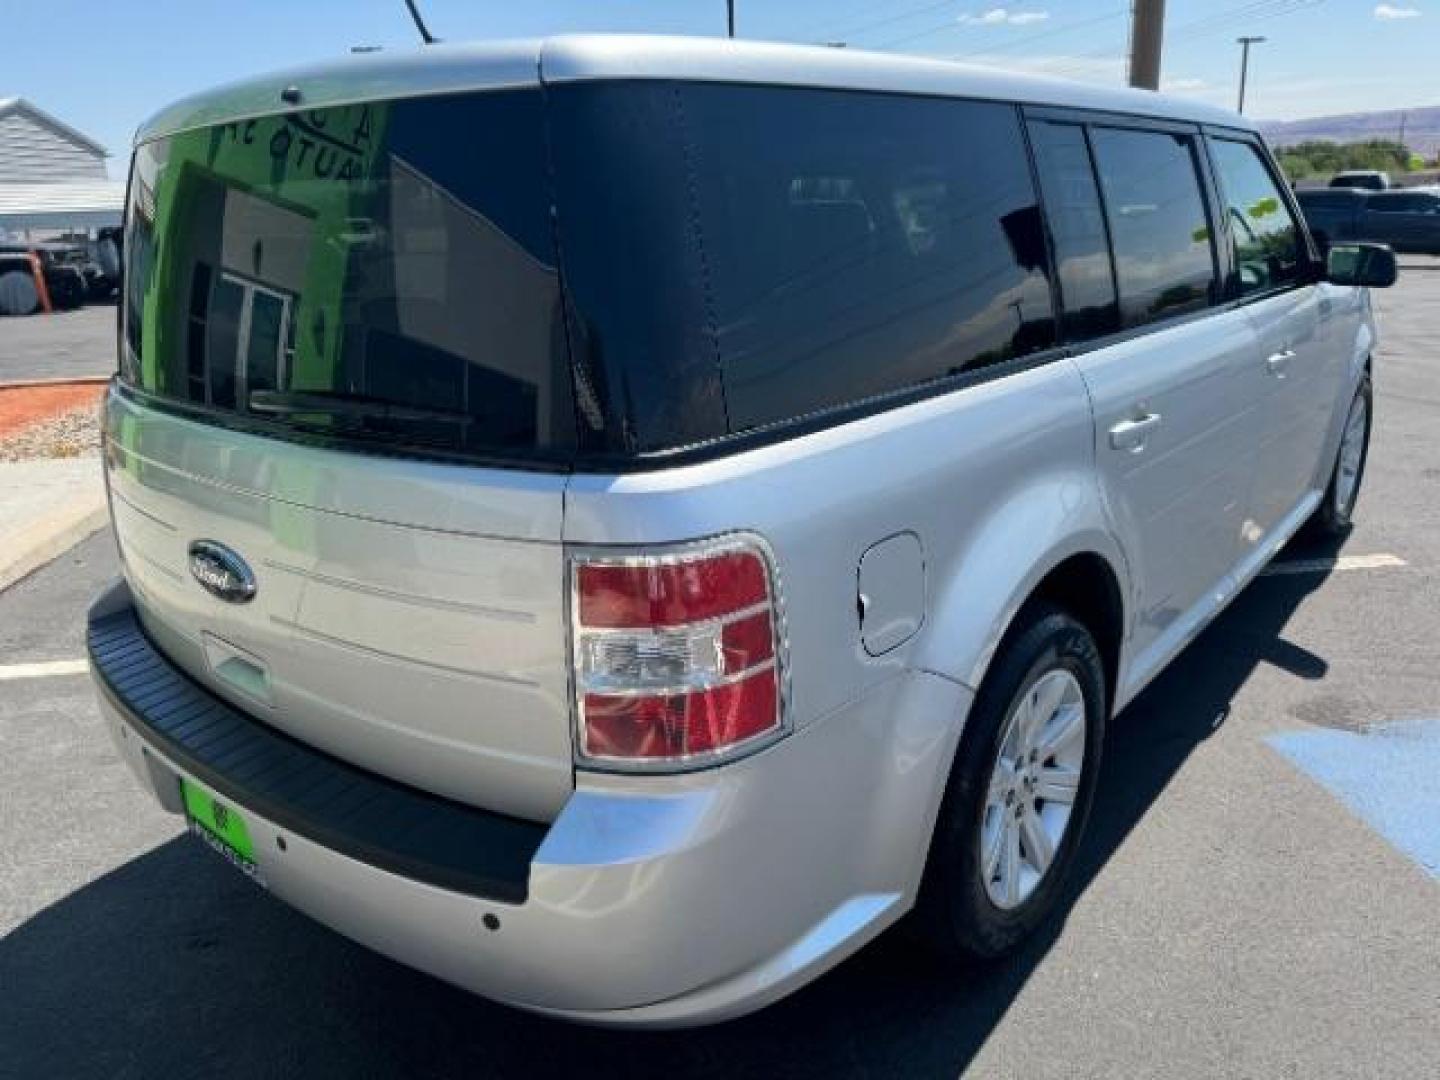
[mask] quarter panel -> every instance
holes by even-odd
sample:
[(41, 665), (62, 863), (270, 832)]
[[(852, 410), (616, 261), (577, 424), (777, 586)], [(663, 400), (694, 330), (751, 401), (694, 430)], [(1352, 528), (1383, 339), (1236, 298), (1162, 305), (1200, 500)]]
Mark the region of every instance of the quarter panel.
[[(1033, 560), (1066, 548), (1065, 530), (1074, 529), (1072, 545), (1104, 535), (1096, 486), (1086, 478), (1092, 459), (1092, 424), (1084, 384), (1072, 364), (1053, 362), (816, 433), (720, 460), (653, 473), (616, 476), (577, 475), (568, 489), (564, 539), (573, 544), (660, 544), (738, 530), (763, 534), (775, 551), (786, 619), (792, 716), (799, 727), (836, 708), (901, 667), (924, 668), (960, 681), (977, 680), (1017, 588), (1036, 575)], [(856, 571), (867, 547), (904, 530), (914, 533), (924, 551), (926, 600), (924, 628), (907, 642), (877, 658), (867, 654), (860, 639)]]

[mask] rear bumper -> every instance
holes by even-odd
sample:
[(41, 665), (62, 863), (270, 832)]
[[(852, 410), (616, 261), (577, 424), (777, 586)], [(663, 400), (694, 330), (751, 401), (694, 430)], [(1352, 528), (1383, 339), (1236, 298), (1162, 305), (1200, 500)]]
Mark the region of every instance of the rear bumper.
[[(577, 775), (576, 791), (551, 826), (514, 821), (403, 789), (437, 816), (370, 830), (368, 848), (346, 839), (366, 818), (319, 828), (242, 766), (230, 768), (165, 731), (168, 679), (205, 694), (160, 656), (149, 693), (117, 686), (115, 665), (97, 650), (96, 626), (113, 626), (130, 602), (122, 584), (101, 598), (92, 610), (92, 661), (105, 717), (121, 755), (167, 809), (180, 813), (178, 777), (193, 779), (231, 802), (247, 819), (259, 872), (271, 890), (303, 912), (375, 950), (472, 991), (520, 1007), (600, 1024), (674, 1026), (720, 1021), (753, 1010), (793, 990), (859, 948), (909, 908), (969, 693), (954, 682), (919, 672), (898, 673), (860, 699), (751, 758), (720, 769), (674, 777)], [(424, 849), (469, 873), (439, 879), (424, 859), (394, 859), (433, 831), (465, 838), (455, 850)], [(504, 883), (517, 855), (531, 841), (518, 890)], [(296, 757), (289, 769), (321, 768)], [(386, 792), (370, 791), (371, 804), (386, 802)], [(383, 779), (359, 773), (361, 779), (392, 789)], [(498, 855), (484, 845), (512, 845)], [(265, 734), (263, 723), (240, 717)]]

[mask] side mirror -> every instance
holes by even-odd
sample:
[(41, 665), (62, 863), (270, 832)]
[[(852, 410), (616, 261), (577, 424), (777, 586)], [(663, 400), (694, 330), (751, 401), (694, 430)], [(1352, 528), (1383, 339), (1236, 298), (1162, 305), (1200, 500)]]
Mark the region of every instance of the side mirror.
[(1335, 243), (1330, 246), (1326, 256), (1326, 280), (1337, 285), (1384, 288), (1394, 285), (1398, 277), (1398, 265), (1393, 250), (1386, 245), (1370, 243)]

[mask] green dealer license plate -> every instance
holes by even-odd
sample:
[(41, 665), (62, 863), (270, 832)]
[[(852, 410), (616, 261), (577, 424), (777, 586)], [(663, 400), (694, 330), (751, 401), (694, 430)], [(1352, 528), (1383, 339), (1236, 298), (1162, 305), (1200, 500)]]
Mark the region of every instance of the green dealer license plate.
[(239, 812), (191, 781), (180, 778), (180, 789), (190, 830), (254, 881), (264, 887), (265, 883), (255, 861), (253, 843), (246, 824)]

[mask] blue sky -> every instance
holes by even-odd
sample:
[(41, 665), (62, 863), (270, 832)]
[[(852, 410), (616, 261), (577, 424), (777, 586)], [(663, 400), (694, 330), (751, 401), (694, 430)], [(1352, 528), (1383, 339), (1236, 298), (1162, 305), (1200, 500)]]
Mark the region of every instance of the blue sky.
[[(409, 49), (416, 40), (401, 0), (3, 0), (0, 4), (0, 96), (23, 95), (100, 141), (113, 152), (112, 175), (121, 175), (131, 134), (140, 120), (171, 99), (219, 82), (344, 52), (358, 44)], [(1164, 78), (1167, 90), (1233, 107), (1238, 71), (1237, 34), (1263, 34), (1269, 39), (1253, 53), (1247, 113), (1264, 119), (1289, 119), (1342, 112), (1440, 105), (1440, 0), (1168, 0)], [(1017, 3), (926, 0), (736, 0), (741, 36), (804, 42), (845, 40), (849, 45), (972, 60), (1102, 82), (1123, 82), (1129, 0), (1026, 0)], [(518, 36), (576, 30), (613, 30), (723, 35), (725, 0), (420, 0), (435, 35), (451, 39)]]

